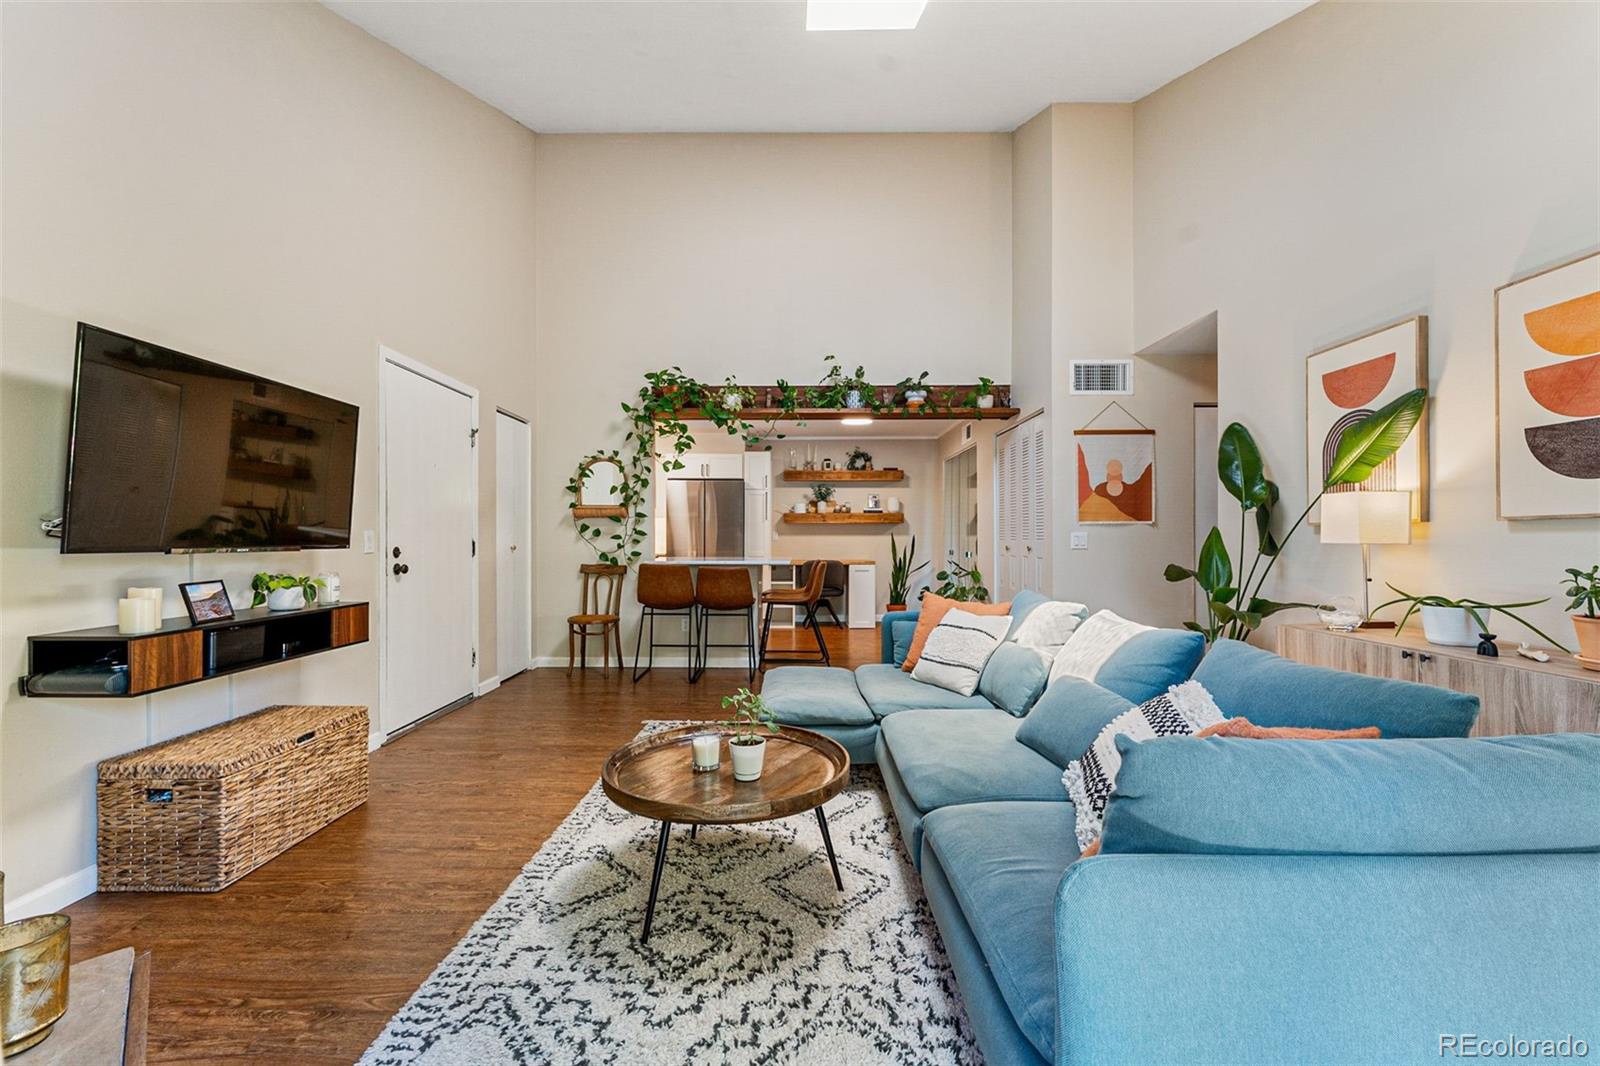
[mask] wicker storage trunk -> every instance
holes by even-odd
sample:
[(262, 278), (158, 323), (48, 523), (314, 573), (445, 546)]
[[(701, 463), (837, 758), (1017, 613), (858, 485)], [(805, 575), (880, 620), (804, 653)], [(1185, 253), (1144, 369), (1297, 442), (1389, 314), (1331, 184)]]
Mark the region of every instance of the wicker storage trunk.
[(98, 887), (100, 891), (219, 891), (366, 801), (368, 793), (368, 709), (358, 706), (278, 706), (101, 762), (98, 775)]

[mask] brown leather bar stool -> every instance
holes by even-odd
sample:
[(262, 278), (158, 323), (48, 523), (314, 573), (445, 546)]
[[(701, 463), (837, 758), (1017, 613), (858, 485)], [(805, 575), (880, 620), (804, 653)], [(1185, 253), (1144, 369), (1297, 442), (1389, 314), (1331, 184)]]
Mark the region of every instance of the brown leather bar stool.
[[(718, 566), (703, 566), (698, 569), (695, 600), (699, 609), (700, 667), (696, 680), (706, 667), (709, 648), (745, 648), (748, 656), (750, 681), (755, 679), (756, 669), (755, 599), (749, 574), (744, 567)], [(736, 643), (711, 643), (709, 639), (710, 619), (718, 616), (743, 616), (746, 624), (746, 640)]]
[[(654, 650), (658, 647), (683, 648), (688, 651), (688, 674), (691, 684), (697, 677), (696, 660), (698, 612), (695, 603), (695, 590), (690, 568), (684, 565), (640, 563), (636, 591), (641, 608), (632, 679), (636, 683), (653, 669)], [(681, 643), (656, 642), (653, 622), (658, 615), (684, 616), (690, 620), (691, 640)], [(639, 670), (640, 652), (647, 618), (650, 630), (650, 650), (649, 663), (643, 671)]]
[(810, 610), (827, 609), (836, 627), (844, 628), (844, 623), (837, 614), (832, 601), (845, 596), (846, 592), (847, 568), (842, 561), (817, 561), (806, 564), (807, 567), (826, 567), (826, 575), (818, 601)]
[(797, 612), (805, 610), (806, 623), (815, 635), (820, 653), (815, 657), (785, 657), (777, 662), (819, 662), (826, 666), (832, 664), (822, 632), (815, 616), (817, 603), (821, 596), (827, 569), (825, 565), (813, 565), (810, 569), (809, 577), (804, 586), (792, 589), (769, 589), (761, 594), (761, 603), (765, 608), (760, 649), (759, 668), (764, 671), (769, 660), (768, 649), (773, 608), (778, 605), (793, 606)]

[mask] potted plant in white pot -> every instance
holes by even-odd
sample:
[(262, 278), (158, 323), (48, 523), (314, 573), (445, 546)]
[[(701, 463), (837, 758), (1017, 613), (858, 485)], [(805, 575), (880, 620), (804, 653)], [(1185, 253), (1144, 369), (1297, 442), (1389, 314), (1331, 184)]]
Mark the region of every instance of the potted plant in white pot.
[(835, 492), (835, 486), (819, 483), (813, 485), (813, 497), (817, 504), (818, 512), (824, 514), (830, 513), (834, 510), (833, 499)]
[(272, 611), (299, 610), (316, 601), (319, 587), (324, 584), (321, 580), (306, 576), (259, 573), (252, 580), (251, 586), (253, 593), (252, 607), (258, 607), (264, 604)]
[(993, 390), (994, 381), (986, 377), (980, 377), (978, 385), (974, 391), (975, 401), (975, 406), (980, 409), (992, 409), (995, 403), (995, 398)]
[(722, 707), (732, 713), (724, 725), (734, 730), (729, 745), (735, 780), (748, 782), (758, 780), (762, 774), (767, 737), (762, 734), (763, 729), (772, 734), (778, 733), (780, 728), (774, 715), (761, 696), (752, 692), (747, 688), (740, 688), (735, 694), (721, 699)]
[(1544, 604), (1547, 599), (1506, 603), (1493, 603), (1473, 598), (1453, 599), (1438, 595), (1413, 595), (1390, 584), (1389, 588), (1399, 596), (1373, 609), (1372, 615), (1387, 607), (1403, 603), (1408, 605), (1397, 626), (1396, 635), (1402, 632), (1413, 614), (1421, 612), (1425, 637), (1431, 643), (1443, 646), (1471, 647), (1479, 644), (1488, 630), (1488, 616), (1495, 611), (1517, 622), (1555, 647), (1565, 651), (1564, 646), (1517, 614), (1514, 610)]
[(1578, 647), (1577, 658), (1585, 669), (1600, 670), (1600, 563), (1584, 571), (1569, 567), (1565, 572), (1569, 575), (1564, 594), (1570, 598), (1568, 608), (1576, 632)]

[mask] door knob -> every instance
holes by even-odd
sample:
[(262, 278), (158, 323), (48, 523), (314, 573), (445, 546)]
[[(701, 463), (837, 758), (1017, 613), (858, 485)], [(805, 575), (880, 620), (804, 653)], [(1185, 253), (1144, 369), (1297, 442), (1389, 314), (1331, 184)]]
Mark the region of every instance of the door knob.
[(401, 556), (402, 553), (400, 548), (396, 545), (392, 550), (392, 556), (397, 559)]
[(399, 563), (394, 564), (392, 569), (394, 574), (397, 576), (405, 574), (409, 572), (409, 567), (407, 564)]
[(509, 551), (514, 552), (518, 550), (518, 545), (513, 544), (509, 546)]

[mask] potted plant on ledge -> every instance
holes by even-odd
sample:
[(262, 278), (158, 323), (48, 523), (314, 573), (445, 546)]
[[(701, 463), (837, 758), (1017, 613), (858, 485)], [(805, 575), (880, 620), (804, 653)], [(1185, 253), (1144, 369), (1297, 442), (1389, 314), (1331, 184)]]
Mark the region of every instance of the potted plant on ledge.
[(757, 781), (762, 774), (767, 737), (761, 734), (763, 729), (774, 735), (780, 731), (776, 718), (761, 696), (752, 692), (747, 688), (740, 688), (733, 696), (722, 697), (721, 706), (731, 711), (731, 717), (722, 724), (734, 730), (729, 745), (735, 781)]
[(1564, 592), (1570, 599), (1568, 609), (1575, 629), (1579, 649), (1576, 657), (1585, 669), (1600, 670), (1600, 563), (1584, 571), (1574, 568), (1567, 568), (1568, 581)]
[(252, 580), (251, 587), (254, 594), (251, 607), (258, 607), (264, 604), (272, 611), (299, 610), (316, 601), (319, 587), (324, 583), (320, 580), (305, 576), (259, 573)]
[(821, 483), (813, 484), (813, 498), (816, 504), (817, 513), (826, 514), (830, 513), (835, 509), (832, 500), (835, 493), (834, 486)]

